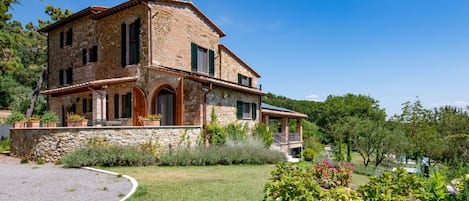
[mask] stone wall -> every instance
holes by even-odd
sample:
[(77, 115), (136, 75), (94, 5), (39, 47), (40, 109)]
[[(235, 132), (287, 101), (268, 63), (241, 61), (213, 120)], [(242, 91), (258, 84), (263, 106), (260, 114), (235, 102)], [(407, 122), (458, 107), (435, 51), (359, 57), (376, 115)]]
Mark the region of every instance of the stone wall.
[[(76, 149), (85, 145), (92, 139), (104, 139), (111, 144), (123, 146), (139, 146), (151, 140), (157, 140), (163, 143), (166, 150), (180, 146), (186, 147), (189, 146), (195, 146), (201, 132), (201, 128), (197, 126), (175, 127), (99, 127), (77, 128), (57, 128), (17, 129), (10, 129), (11, 147), (11, 154), (16, 157), (21, 158), (28, 158), (34, 160), (42, 158), (49, 162), (53, 162), (61, 159), (62, 157)], [(186, 140), (181, 140), (184, 134)]]
[(221, 48), (221, 66), (220, 73), (221, 79), (230, 81), (236, 83), (238, 83), (238, 73), (248, 77), (252, 78), (252, 87), (258, 87), (258, 79), (256, 75), (254, 73), (241, 63), (236, 60), (231, 53), (227, 51), (223, 48)]
[[(187, 6), (178, 5), (164, 2), (148, 2), (152, 8), (151, 11), (154, 16), (151, 26), (152, 28), (152, 57), (153, 55), (152, 63), (156, 65), (160, 65), (184, 70), (191, 71), (191, 43), (194, 43), (204, 48), (213, 50), (217, 53), (217, 49), (219, 42), (219, 36), (216, 31), (212, 28), (191, 9)], [(218, 60), (218, 55), (215, 55), (215, 59)], [(217, 60), (215, 63), (218, 64)]]
[[(207, 122), (211, 121), (210, 113), (211, 115), (212, 108), (214, 108), (218, 119), (218, 122), (222, 125), (226, 125), (230, 123), (237, 122), (243, 124), (247, 123), (250, 128), (253, 128), (255, 124), (260, 122), (261, 118), (260, 113), (260, 96), (258, 95), (240, 92), (235, 90), (228, 89), (219, 87), (215, 87), (207, 96), (207, 102), (208, 106), (207, 111)], [(253, 103), (257, 104), (257, 111), (253, 111), (257, 113), (257, 119), (247, 119), (237, 120), (237, 101), (241, 101), (249, 103)]]
[(95, 28), (95, 32), (99, 33), (98, 58), (99, 68), (95, 69), (100, 79), (133, 76), (138, 75), (139, 69), (137, 65), (127, 65), (124, 69), (121, 65), (121, 27), (123, 23), (130, 24), (134, 22), (139, 17), (141, 21), (140, 30), (140, 63), (142, 67), (148, 65), (148, 49), (149, 45), (148, 38), (148, 9), (145, 5), (141, 4), (136, 6), (103, 18), (98, 20)]

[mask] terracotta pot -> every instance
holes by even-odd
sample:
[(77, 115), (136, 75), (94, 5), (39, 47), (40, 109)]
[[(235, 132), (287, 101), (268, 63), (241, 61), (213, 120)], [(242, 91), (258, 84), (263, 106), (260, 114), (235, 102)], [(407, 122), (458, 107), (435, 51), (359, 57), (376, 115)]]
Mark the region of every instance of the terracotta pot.
[(67, 121), (67, 127), (83, 127), (82, 121)]
[(23, 128), (24, 126), (24, 122), (20, 121), (22, 122), (14, 122), (13, 124), (13, 128)]
[(29, 121), (26, 123), (28, 128), (36, 128), (40, 127), (40, 121)]
[(144, 127), (145, 126), (160, 126), (160, 120), (143, 120)]
[(50, 122), (48, 123), (44, 123), (45, 127), (52, 128), (56, 127), (56, 123), (54, 122)]
[(88, 120), (87, 119), (83, 119), (81, 122), (82, 126), (81, 124), (82, 127), (87, 127)]

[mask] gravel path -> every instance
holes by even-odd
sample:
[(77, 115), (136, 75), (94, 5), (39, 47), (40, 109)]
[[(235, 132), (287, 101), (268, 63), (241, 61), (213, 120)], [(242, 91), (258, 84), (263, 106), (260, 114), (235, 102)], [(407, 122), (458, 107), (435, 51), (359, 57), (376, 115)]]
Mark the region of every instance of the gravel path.
[(68, 169), (52, 164), (37, 165), (36, 163), (20, 164), (18, 159), (10, 157), (0, 154), (0, 200), (5, 201), (42, 201), (55, 200), (80, 201), (84, 200), (115, 201), (119, 200), (126, 195), (132, 187), (131, 182), (124, 178), (82, 169)]

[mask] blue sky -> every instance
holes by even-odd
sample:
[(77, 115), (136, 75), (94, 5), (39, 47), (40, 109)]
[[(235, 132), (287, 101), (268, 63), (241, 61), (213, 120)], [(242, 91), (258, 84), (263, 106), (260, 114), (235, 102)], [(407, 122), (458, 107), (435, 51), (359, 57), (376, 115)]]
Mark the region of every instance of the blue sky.
[[(443, 105), (466, 107), (469, 103), (469, 1), (463, 0), (444, 1), (440, 0), (299, 0), (293, 1), (279, 0), (275, 1), (259, 0), (194, 0), (193, 3), (199, 8), (227, 34), (221, 41), (263, 76), (260, 81), (263, 90), (295, 99), (323, 100), (329, 95), (342, 95), (348, 93), (368, 95), (378, 100), (389, 115), (400, 113), (401, 104), (406, 101), (421, 100), (425, 107), (431, 108)], [(91, 5), (115, 6), (124, 0), (103, 0), (99, 1), (83, 0), (78, 1), (64, 0), (20, 0), (21, 4), (14, 6), (14, 19), (24, 22), (33, 21), (40, 17), (47, 18), (42, 12), (47, 4), (78, 11)]]

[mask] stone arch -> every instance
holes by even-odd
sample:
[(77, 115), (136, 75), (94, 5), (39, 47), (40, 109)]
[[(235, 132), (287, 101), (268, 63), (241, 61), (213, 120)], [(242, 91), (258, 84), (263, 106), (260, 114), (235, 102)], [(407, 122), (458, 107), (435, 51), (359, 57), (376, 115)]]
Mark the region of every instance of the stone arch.
[(177, 97), (176, 90), (169, 84), (163, 84), (159, 86), (154, 90), (151, 100), (151, 113), (154, 114), (162, 114), (161, 125), (175, 125), (176, 123), (176, 95)]

